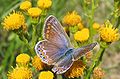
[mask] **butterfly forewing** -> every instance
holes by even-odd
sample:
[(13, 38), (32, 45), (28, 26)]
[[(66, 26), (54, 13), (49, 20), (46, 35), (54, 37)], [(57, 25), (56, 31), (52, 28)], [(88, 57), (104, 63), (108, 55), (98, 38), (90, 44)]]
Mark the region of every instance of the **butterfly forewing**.
[(71, 47), (72, 45), (71, 46), (70, 41), (67, 35), (63, 29), (63, 28), (59, 22), (55, 17), (51, 15), (51, 16), (48, 17), (45, 22), (44, 28), (44, 32), (43, 37), (49, 41), (51, 41), (51, 42), (56, 44), (57, 42), (57, 45), (63, 45), (61, 46)]
[(75, 52), (74, 50), (73, 55), (74, 59), (73, 60), (75, 61), (79, 59), (80, 57), (84, 55), (95, 47), (97, 43), (93, 43), (91, 44), (90, 44), (86, 46), (80, 47), (82, 48), (75, 49)]

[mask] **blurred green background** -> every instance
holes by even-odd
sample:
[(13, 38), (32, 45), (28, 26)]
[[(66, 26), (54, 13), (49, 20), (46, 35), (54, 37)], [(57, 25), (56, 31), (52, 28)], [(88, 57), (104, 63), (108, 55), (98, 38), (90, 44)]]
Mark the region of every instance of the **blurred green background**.
[[(15, 59), (17, 55), (23, 52), (27, 53), (27, 50), (23, 42), (19, 39), (17, 35), (12, 32), (10, 32), (3, 30), (3, 28), (1, 24), (0, 25), (0, 79), (7, 79), (7, 71), (12, 67), (10, 66), (15, 66)], [(85, 26), (88, 27), (89, 23), (87, 23), (89, 18), (87, 16), (86, 12), (84, 11), (82, 1), (84, 0), (52, 0), (53, 2), (52, 6), (48, 13), (48, 15), (50, 14), (55, 15), (61, 22), (63, 17), (68, 11), (72, 11), (74, 10), (78, 12), (82, 18), (83, 21)], [(106, 71), (105, 79), (120, 79), (120, 46), (120, 42), (115, 42), (117, 43), (114, 43), (107, 49), (103, 59), (103, 67)], [(114, 8), (113, 3), (115, 2), (112, 0), (100, 0), (98, 6), (95, 11), (94, 20), (96, 22), (100, 23), (100, 24), (104, 23), (104, 22), (109, 16), (113, 10)], [(0, 0), (0, 22), (2, 22), (3, 18), (7, 15), (13, 10), (15, 9), (18, 10), (19, 8), (19, 4), (20, 4), (22, 0)], [(37, 0), (32, 0), (33, 6), (35, 6)], [(29, 20), (26, 19), (26, 20), (29, 24)], [(86, 0), (87, 2), (91, 0)], [(89, 7), (89, 3), (87, 6)], [(90, 11), (87, 12), (90, 13)], [(118, 28), (120, 28), (119, 26)]]

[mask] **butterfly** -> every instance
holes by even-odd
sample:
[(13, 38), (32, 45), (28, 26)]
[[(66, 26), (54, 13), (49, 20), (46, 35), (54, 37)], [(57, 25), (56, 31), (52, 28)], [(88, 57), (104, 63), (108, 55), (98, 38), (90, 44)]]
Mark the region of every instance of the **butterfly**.
[(61, 74), (66, 72), (72, 65), (74, 61), (78, 60), (81, 56), (85, 55), (88, 51), (92, 50), (96, 45), (98, 43), (93, 43), (86, 46), (84, 46), (80, 48), (75, 49), (70, 42), (70, 40), (64, 30), (62, 26), (58, 20), (57, 19), (57, 18), (52, 15), (50, 15), (45, 21), (43, 31), (43, 36), (44, 40), (38, 42), (35, 46), (35, 50), (38, 56), (41, 58), (42, 62), (43, 62), (49, 65), (53, 65), (52, 71), (57, 74)]

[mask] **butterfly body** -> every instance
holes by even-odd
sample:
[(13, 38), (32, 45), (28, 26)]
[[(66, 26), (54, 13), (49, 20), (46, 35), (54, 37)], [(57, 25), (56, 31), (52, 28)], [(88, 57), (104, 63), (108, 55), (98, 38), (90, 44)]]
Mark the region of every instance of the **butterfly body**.
[(57, 74), (61, 74), (66, 72), (72, 65), (74, 61), (78, 60), (78, 59), (89, 51), (93, 49), (96, 45), (96, 43), (93, 43), (89, 45), (79, 48), (75, 49), (70, 42), (70, 41), (67, 35), (63, 29), (61, 25), (57, 19), (52, 15), (48, 17), (45, 22), (44, 27), (43, 35), (44, 39), (43, 41), (40, 41), (36, 44), (35, 49), (36, 52), (39, 57), (41, 58), (42, 62), (43, 62), (49, 65), (54, 65), (54, 67), (52, 69), (53, 72)]
[(74, 50), (73, 48), (69, 48), (65, 53), (65, 57), (66, 56), (70, 54), (72, 55), (72, 54)]

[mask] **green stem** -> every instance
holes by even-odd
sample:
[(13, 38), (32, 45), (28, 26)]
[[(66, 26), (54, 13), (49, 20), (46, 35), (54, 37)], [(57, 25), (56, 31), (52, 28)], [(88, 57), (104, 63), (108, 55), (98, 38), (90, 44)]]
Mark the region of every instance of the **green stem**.
[(94, 16), (95, 8), (95, 4), (94, 0), (92, 0), (92, 8), (91, 12), (89, 25), (90, 33), (90, 42), (92, 42), (92, 37), (93, 39), (94, 31), (93, 33), (94, 30), (92, 26), (94, 21)]
[(34, 52), (34, 47), (36, 43), (37, 39), (36, 32), (36, 25), (32, 24), (33, 31), (32, 34), (31, 47)]
[(57, 75), (57, 79), (63, 79), (62, 76), (63, 75)]
[(40, 31), (39, 29), (40, 33), (39, 35), (41, 39), (43, 38), (42, 35), (44, 23), (45, 18), (46, 14), (46, 10), (43, 10), (42, 17), (41, 15), (40, 22)]
[(90, 79), (91, 74), (96, 66), (97, 66), (101, 63), (102, 59), (105, 49), (106, 48), (101, 47), (98, 53), (96, 53), (95, 58), (92, 64), (88, 70), (88, 72), (86, 76), (85, 75), (85, 79)]
[(22, 39), (29, 50), (31, 55), (34, 56), (34, 48), (33, 50), (29, 44), (28, 40), (23, 36), (25, 35), (22, 35)]
[(40, 28), (40, 36), (42, 39), (42, 33), (43, 29), (44, 19), (45, 18), (41, 17), (41, 21)]

